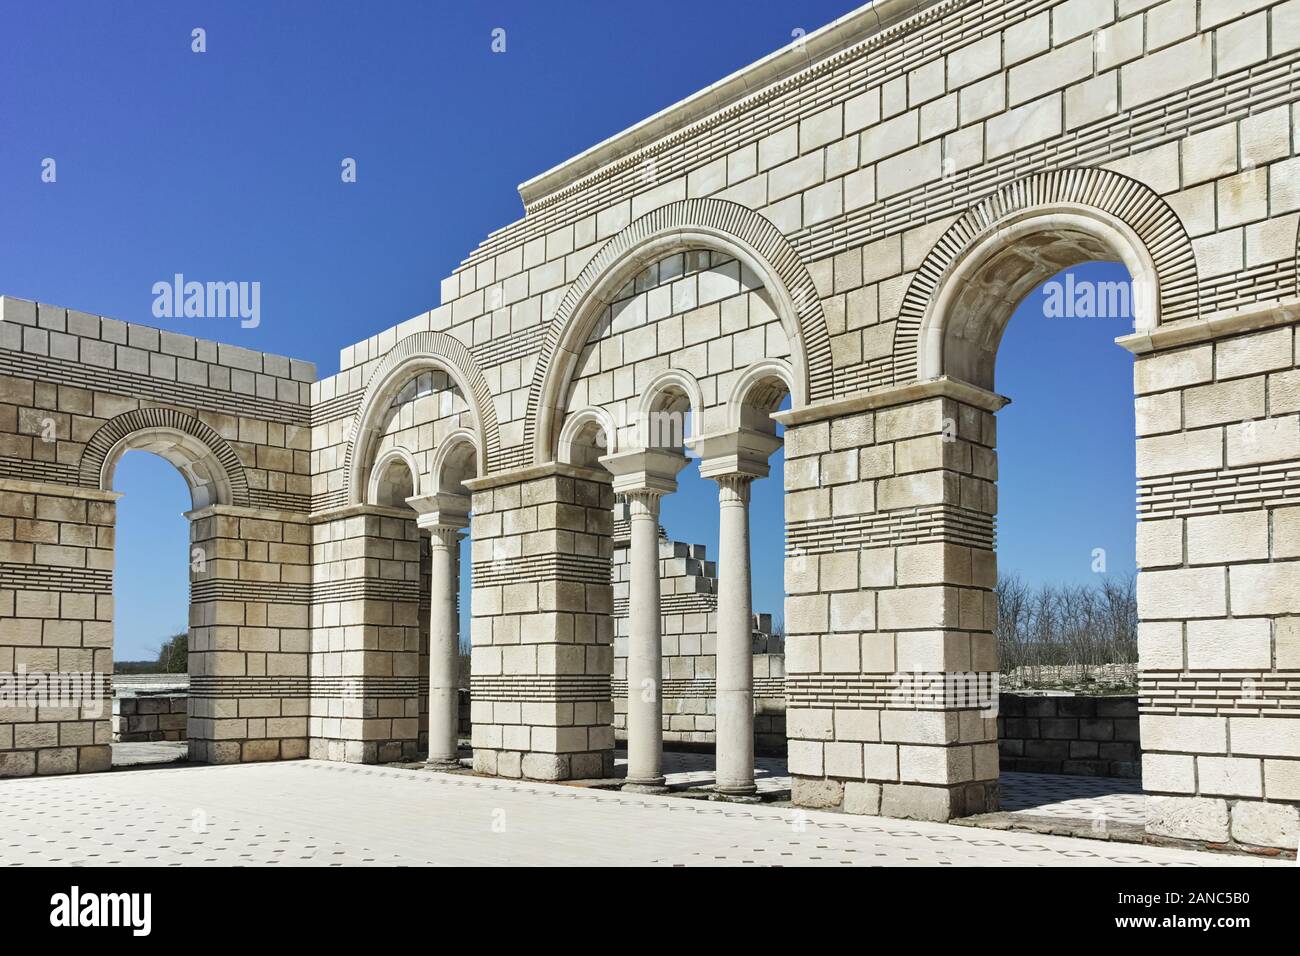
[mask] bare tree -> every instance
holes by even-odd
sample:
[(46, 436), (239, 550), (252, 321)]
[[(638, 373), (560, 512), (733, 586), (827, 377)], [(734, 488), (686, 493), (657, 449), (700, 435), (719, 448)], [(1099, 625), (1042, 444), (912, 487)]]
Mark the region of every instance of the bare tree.
[(1097, 586), (1043, 584), (1033, 590), (1015, 574), (1000, 575), (996, 591), (999, 615), (996, 630), (1002, 672), (1035, 684), (1043, 680), (1044, 668), (1069, 668), (1081, 681), (1088, 681), (1097, 668), (1135, 663), (1137, 616), (1134, 578), (1104, 577)]

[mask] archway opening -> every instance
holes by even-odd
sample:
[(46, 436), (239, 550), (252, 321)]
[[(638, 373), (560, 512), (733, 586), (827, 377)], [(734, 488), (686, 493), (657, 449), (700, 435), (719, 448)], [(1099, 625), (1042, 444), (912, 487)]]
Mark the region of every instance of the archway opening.
[[(740, 639), (751, 720), (747, 760), (760, 778), (781, 776), (777, 759), (785, 753), (783, 640), (779, 629), (783, 595), (783, 482), (766, 478), (772, 466), (781, 475), (780, 433), (770, 414), (789, 405), (797, 377), (780, 302), (743, 258), (713, 248), (690, 248), (639, 259), (640, 267), (609, 293), (590, 322), (587, 338), (571, 351), (572, 370), (557, 426), (556, 459), (563, 463), (611, 470), (617, 498), (613, 530), (615, 746), (630, 745), (632, 697), (646, 680), (633, 678), (633, 510), (650, 507), (654, 513), (659, 571), (659, 735), (667, 786), (701, 787), (720, 782), (719, 706), (729, 684), (720, 650), (720, 617), (726, 617), (728, 567), (719, 567), (724, 492), (720, 481), (733, 471), (744, 475), (748, 539), (744, 555), (746, 624)], [(650, 505), (637, 488), (655, 489)]]
[(201, 473), (189, 456), (179, 456), (174, 445), (159, 445), (156, 441), (142, 443), (114, 459), (108, 477), (110, 489), (121, 494), (115, 509), (113, 593), (110, 610), (114, 628), (113, 641), (112, 766), (118, 767), (177, 762), (187, 758), (190, 621), (190, 531), (187, 516), (195, 501), (209, 498), (202, 485), (189, 483)]
[(388, 624), (377, 629), (374, 650), (364, 665), (365, 673), (394, 678), (387, 699), (375, 700), (363, 747), (366, 758), (381, 762), (431, 759), (435, 750), (447, 764), (455, 764), (457, 743), (449, 738), (468, 725), (468, 657), (464, 654), (459, 595), (467, 592), (469, 567), (464, 530), (468, 526), (470, 496), (463, 482), (476, 475), (480, 453), (475, 413), (449, 368), (437, 360), (414, 359), (380, 386), (374, 419), (361, 427), (353, 486), (361, 491), (363, 504), (376, 510), (377, 534), (368, 535), (366, 547), (380, 575), (392, 582), (383, 588)]
[(1141, 258), (1105, 234), (1056, 225), (1049, 220), (1040, 230), (1020, 229), (1002, 234), (944, 296), (948, 319), (939, 344), (944, 374), (992, 389), (1008, 396), (1012, 404), (997, 414), (996, 636), (1000, 668), (997, 726), (1001, 810), (1028, 822), (1069, 819), (1091, 831), (1143, 823), (1137, 708), (1134, 485), (1135, 432), (1131, 356), (1112, 341), (1152, 317), (1142, 314), (1152, 294), (1127, 264)]

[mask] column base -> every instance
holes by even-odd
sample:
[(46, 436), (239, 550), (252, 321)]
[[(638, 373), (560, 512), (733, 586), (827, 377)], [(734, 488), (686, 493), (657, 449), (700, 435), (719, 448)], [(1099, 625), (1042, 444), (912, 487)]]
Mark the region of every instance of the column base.
[(459, 771), (464, 769), (459, 760), (460, 759), (434, 758), (428, 758), (425, 763), (425, 767), (430, 770), (445, 772)]
[(719, 784), (712, 787), (712, 792), (723, 796), (734, 797), (740, 797), (753, 796), (757, 794), (757, 788), (755, 784), (739, 785), (731, 786)]
[(620, 789), (626, 792), (649, 794), (665, 794), (670, 792), (663, 777), (640, 780), (630, 780), (625, 782)]
[(750, 805), (755, 805), (763, 802), (756, 790), (745, 793), (740, 793), (729, 791), (723, 791), (715, 789), (710, 791), (710, 800), (714, 801)]

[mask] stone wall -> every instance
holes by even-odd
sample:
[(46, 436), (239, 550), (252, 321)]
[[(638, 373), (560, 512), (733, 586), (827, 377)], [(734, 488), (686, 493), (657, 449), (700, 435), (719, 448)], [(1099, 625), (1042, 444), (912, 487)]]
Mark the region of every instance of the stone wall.
[(474, 488), (471, 533), (474, 544), (471, 700), (475, 770), (505, 776), (556, 779), (609, 777), (613, 771), (613, 705), (609, 687), (613, 666), (611, 574), (613, 495), (609, 482), (559, 467), (520, 482), (498, 483), (478, 478)]
[(168, 741), (187, 740), (187, 716), (188, 696), (142, 696), (113, 699), (112, 737), (113, 743)]
[(1137, 697), (1113, 696), (1000, 694), (997, 724), (1001, 771), (1137, 778), (1141, 776), (1138, 707)]
[[(34, 699), (0, 702), (0, 777), (107, 770), (111, 763), (110, 738), (113, 619), (112, 574), (116, 496), (89, 489), (76, 489), (0, 477), (0, 673), (34, 681)], [(56, 389), (34, 389), (31, 383), (0, 377), (0, 401), (57, 402)], [(65, 678), (90, 682), (70, 695), (54, 694), (52, 684)], [(0, 429), (6, 406), (0, 403)]]
[[(20, 671), (48, 682), (74, 674), (108, 676), (112, 668), (112, 580), (116, 492), (111, 489), (115, 465), (127, 450), (150, 450), (178, 466), (192, 494), (190, 656), (195, 719), (189, 733), (192, 757), (215, 762), (282, 758), (306, 754), (307, 612), (311, 599), (306, 524), (310, 487), (309, 364), (6, 296), (0, 300), (0, 672)], [(7, 708), (0, 720), (0, 774), (50, 773), (105, 769), (109, 764), (110, 716), (106, 697), (78, 705)]]
[(1262, 313), (1226, 324), (1222, 335), (1210, 326), (1200, 337), (1157, 335), (1141, 345), (1137, 361), (1139, 515), (1138, 538), (1142, 728), (1144, 786), (1152, 794), (1149, 829), (1168, 836), (1269, 845), (1293, 844), (1300, 829), (1300, 698), (1300, 508), (1295, 499), (1300, 466), (1300, 368), (1294, 324), (1279, 324), (1277, 314)]

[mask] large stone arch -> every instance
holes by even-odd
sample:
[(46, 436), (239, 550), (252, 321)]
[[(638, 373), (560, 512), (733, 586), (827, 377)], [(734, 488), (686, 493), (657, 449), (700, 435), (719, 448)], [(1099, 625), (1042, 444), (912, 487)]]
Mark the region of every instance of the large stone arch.
[(795, 407), (833, 395), (833, 371), (830, 341), (821, 304), (814, 283), (798, 254), (775, 225), (751, 209), (729, 201), (696, 199), (672, 202), (640, 217), (611, 239), (592, 258), (569, 289), (551, 321), (535, 367), (528, 402), (523, 446), (538, 465), (552, 459), (557, 435), (556, 421), (573, 365), (590, 330), (596, 309), (605, 295), (618, 287), (634, 272), (657, 259), (682, 249), (707, 248), (733, 255), (763, 278), (790, 340), (796, 386)]
[(195, 509), (214, 504), (248, 507), (250, 503), (247, 476), (235, 451), (213, 428), (186, 413), (166, 407), (147, 407), (124, 413), (110, 420), (100, 427), (86, 444), (79, 466), (79, 484), (84, 487), (111, 491), (113, 471), (122, 455), (128, 450), (145, 450), (159, 455), (178, 467), (190, 487)]
[(375, 436), (373, 430), (377, 416), (383, 413), (396, 390), (414, 375), (426, 369), (435, 368), (444, 371), (459, 388), (470, 407), (478, 437), (479, 473), (485, 475), (496, 466), (500, 449), (500, 430), (491, 391), (483, 374), (466, 346), (459, 340), (443, 332), (427, 331), (411, 335), (398, 342), (387, 354), (371, 376), (356, 415), (345, 455), (345, 472), (348, 484), (348, 504), (361, 504), (366, 492), (366, 466)]
[[(1075, 235), (1086, 249), (1091, 242), (1112, 252), (1099, 258), (1121, 258), (1129, 268), (1139, 292), (1146, 290), (1147, 305), (1138, 323), (1152, 327), (1198, 316), (1198, 274), (1193, 248), (1179, 217), (1151, 188), (1120, 174), (1096, 168), (1077, 168), (1040, 173), (1012, 182), (965, 212), (939, 239), (916, 272), (903, 299), (894, 338), (895, 380), (897, 385), (936, 375), (933, 365), (927, 370), (926, 355), (937, 346), (926, 339), (943, 320), (955, 292), (991, 252), (1008, 249), (1017, 242), (1033, 256), (1033, 235), (1056, 230), (1061, 236)], [(999, 287), (986, 289), (990, 298), (1004, 297), (1008, 316), (1017, 303)]]

